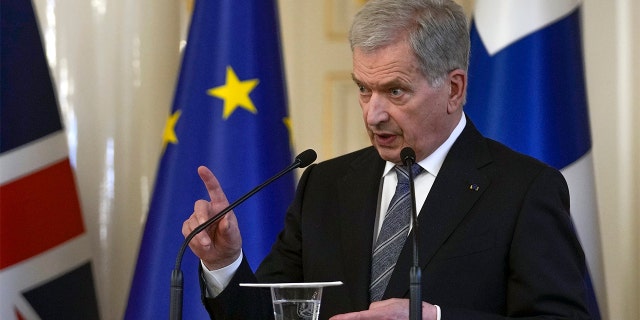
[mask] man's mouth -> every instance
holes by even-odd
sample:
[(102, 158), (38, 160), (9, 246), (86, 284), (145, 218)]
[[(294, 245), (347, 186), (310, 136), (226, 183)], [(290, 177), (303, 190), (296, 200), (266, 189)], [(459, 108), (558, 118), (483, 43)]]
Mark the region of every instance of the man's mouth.
[(387, 146), (393, 143), (397, 137), (397, 135), (388, 133), (376, 133), (375, 135), (375, 139), (378, 144), (382, 146)]

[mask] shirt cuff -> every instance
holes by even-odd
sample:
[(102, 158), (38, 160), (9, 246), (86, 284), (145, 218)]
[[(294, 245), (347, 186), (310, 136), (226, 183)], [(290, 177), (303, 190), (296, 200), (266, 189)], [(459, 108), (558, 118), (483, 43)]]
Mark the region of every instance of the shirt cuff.
[(439, 320), (441, 320), (441, 308), (437, 305), (433, 305), (436, 307), (437, 317), (436, 319)]
[(220, 294), (224, 290), (231, 280), (235, 274), (241, 263), (243, 258), (243, 253), (241, 250), (239, 257), (231, 264), (227, 266), (220, 269), (213, 270), (209, 270), (201, 260), (201, 264), (207, 292), (206, 293), (206, 298), (214, 298)]

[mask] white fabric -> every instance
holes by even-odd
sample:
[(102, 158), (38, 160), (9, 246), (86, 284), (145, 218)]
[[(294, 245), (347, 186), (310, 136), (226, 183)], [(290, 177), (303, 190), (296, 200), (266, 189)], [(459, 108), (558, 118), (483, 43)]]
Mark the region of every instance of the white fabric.
[(232, 264), (223, 268), (214, 270), (209, 270), (201, 260), (201, 265), (203, 270), (203, 274), (205, 281), (207, 290), (206, 295), (209, 298), (213, 298), (219, 295), (229, 283), (236, 271), (239, 267), (242, 261), (243, 257), (243, 252), (241, 251), (239, 258), (235, 260)]
[(600, 232), (600, 223), (597, 212), (596, 192), (595, 188), (593, 159), (591, 150), (582, 157), (561, 170), (567, 182), (570, 193), (570, 201), (571, 215), (580, 241), (584, 251), (593, 285), (598, 295), (598, 302), (599, 306), (604, 306), (607, 302), (603, 299), (605, 290), (605, 285), (602, 248)]
[(482, 41), (491, 56), (511, 44), (524, 37), (554, 22), (573, 11), (580, 4), (581, 0), (530, 0), (522, 1), (485, 0), (477, 2), (474, 14), (474, 20), (479, 34)]

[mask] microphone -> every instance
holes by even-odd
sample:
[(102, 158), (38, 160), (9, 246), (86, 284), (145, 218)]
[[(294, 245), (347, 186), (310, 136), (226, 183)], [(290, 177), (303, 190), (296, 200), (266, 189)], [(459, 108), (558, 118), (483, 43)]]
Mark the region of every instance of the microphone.
[(308, 149), (296, 156), (293, 163), (240, 198), (218, 213), (211, 218), (194, 229), (185, 239), (176, 258), (175, 266), (171, 276), (170, 313), (170, 319), (175, 320), (182, 319), (183, 287), (183, 275), (181, 270), (181, 264), (186, 248), (193, 237), (205, 229), (225, 216), (229, 212), (253, 195), (274, 181), (296, 168), (303, 168), (309, 165), (315, 161), (317, 157), (316, 151)]
[(408, 174), (410, 187), (411, 201), (411, 208), (413, 223), (413, 265), (410, 271), (410, 302), (409, 319), (414, 320), (422, 320), (421, 278), (421, 273), (418, 256), (418, 234), (419, 234), (415, 195), (414, 180), (412, 166), (415, 162), (416, 155), (414, 150), (410, 147), (406, 147), (401, 150), (400, 155), (402, 162), (408, 169)]
[(405, 166), (409, 166), (415, 163), (415, 156), (416, 158), (415, 151), (410, 147), (406, 147), (401, 150), (400, 155), (402, 161)]

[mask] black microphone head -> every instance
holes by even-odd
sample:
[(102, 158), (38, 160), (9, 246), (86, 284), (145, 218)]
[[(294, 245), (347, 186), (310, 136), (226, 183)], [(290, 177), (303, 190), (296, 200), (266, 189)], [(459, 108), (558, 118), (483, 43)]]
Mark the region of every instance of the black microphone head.
[(317, 157), (317, 156), (316, 152), (312, 149), (308, 149), (296, 156), (295, 161), (295, 162), (299, 163), (299, 168), (303, 168), (309, 165), (315, 161)]
[(406, 147), (401, 150), (400, 155), (402, 161), (404, 165), (409, 165), (413, 163), (415, 163), (415, 157), (416, 159), (415, 151), (410, 147)]

